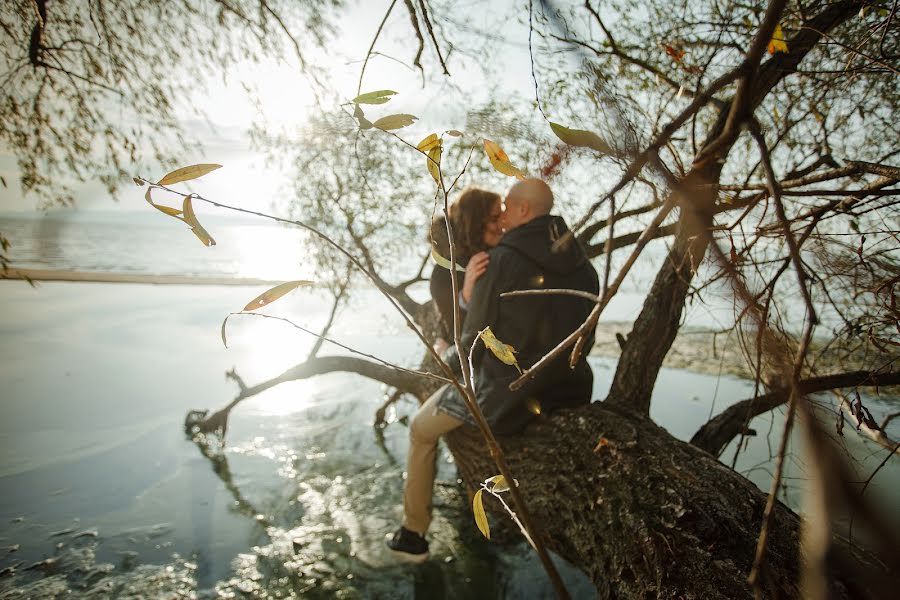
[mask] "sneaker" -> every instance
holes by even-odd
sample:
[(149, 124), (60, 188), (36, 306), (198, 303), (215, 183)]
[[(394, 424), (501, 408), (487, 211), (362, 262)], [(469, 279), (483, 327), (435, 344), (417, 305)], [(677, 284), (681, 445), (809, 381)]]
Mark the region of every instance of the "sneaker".
[(420, 563), (425, 561), (429, 555), (429, 547), (427, 542), (424, 537), (401, 526), (394, 534), (388, 534), (385, 542), (388, 548), (398, 556), (409, 562)]

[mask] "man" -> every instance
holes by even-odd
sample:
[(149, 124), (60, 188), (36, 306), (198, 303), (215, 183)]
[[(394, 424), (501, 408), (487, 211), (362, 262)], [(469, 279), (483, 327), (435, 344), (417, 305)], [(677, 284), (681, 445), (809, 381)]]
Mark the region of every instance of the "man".
[[(489, 325), (499, 340), (516, 348), (518, 362), (523, 368), (530, 367), (581, 324), (593, 308), (593, 301), (575, 296), (550, 294), (500, 298), (502, 293), (516, 290), (563, 288), (599, 293), (598, 275), (574, 239), (554, 250), (553, 245), (569, 230), (562, 218), (550, 215), (553, 205), (553, 194), (545, 182), (529, 178), (513, 185), (505, 196), (501, 224), (505, 233), (498, 246), (490, 250), (487, 270), (475, 285), (462, 331), (462, 348), (470, 349), (479, 332)], [(584, 355), (593, 346), (593, 330), (582, 354), (574, 369), (568, 367), (569, 352), (564, 353), (522, 388), (512, 392), (508, 386), (520, 375), (515, 368), (500, 361), (479, 342), (473, 351), (474, 382), (477, 401), (493, 431), (499, 435), (519, 432), (534, 416), (528, 405), (537, 400), (542, 412), (589, 402), (594, 378)], [(425, 402), (410, 423), (410, 442), (404, 498), (404, 523), (387, 542), (387, 546), (408, 560), (420, 562), (428, 558), (428, 544), (424, 537), (430, 523), (437, 438), (465, 423), (475, 425), (455, 387), (446, 384)], [(444, 352), (444, 358), (459, 376), (461, 365), (454, 346)]]

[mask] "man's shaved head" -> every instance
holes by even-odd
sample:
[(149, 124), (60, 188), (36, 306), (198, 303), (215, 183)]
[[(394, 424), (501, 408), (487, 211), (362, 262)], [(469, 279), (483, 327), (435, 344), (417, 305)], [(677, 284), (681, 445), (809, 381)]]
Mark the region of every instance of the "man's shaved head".
[(539, 179), (526, 179), (517, 182), (511, 186), (507, 194), (507, 201), (511, 200), (515, 202), (526, 202), (529, 206), (533, 217), (549, 214), (553, 207), (553, 194), (549, 186), (543, 181)]
[(549, 187), (544, 181), (537, 179), (527, 179), (516, 182), (509, 189), (504, 200), (504, 211), (500, 221), (504, 230), (508, 231), (526, 223), (534, 218), (549, 214), (553, 207), (553, 194)]

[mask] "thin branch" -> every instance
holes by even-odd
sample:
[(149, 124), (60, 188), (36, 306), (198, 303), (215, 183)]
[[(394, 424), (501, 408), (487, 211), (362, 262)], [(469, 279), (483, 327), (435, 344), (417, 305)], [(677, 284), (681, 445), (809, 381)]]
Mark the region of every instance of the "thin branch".
[(392, 0), (381, 22), (378, 27), (368, 50), (367, 51), (360, 73), (357, 92), (357, 96), (361, 94), (363, 78), (367, 64), (379, 36), (391, 12), (395, 5), (397, 0)]
[(316, 333), (295, 323), (289, 319), (262, 313), (240, 311), (229, 315), (243, 315), (252, 316), (281, 321), (286, 323), (299, 330), (316, 337), (324, 341), (335, 345), (352, 353), (372, 360), (392, 369), (402, 372), (430, 379), (444, 383), (449, 383), (450, 379), (429, 372), (410, 369), (397, 365), (373, 355), (358, 350), (332, 339)]

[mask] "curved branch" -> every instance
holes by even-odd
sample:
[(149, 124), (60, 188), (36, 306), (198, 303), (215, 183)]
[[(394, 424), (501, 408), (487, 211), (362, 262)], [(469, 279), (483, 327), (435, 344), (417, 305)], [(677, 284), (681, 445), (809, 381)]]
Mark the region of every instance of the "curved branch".
[[(785, 403), (788, 399), (787, 390), (777, 390), (754, 398), (747, 399), (734, 404), (702, 426), (691, 439), (692, 444), (716, 456), (720, 454), (735, 436), (741, 432), (754, 417), (769, 411)], [(801, 394), (809, 394), (828, 390), (865, 385), (887, 386), (900, 384), (900, 373), (875, 373), (868, 371), (855, 371), (838, 374), (809, 378), (799, 382)]]

